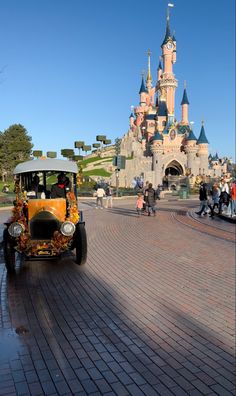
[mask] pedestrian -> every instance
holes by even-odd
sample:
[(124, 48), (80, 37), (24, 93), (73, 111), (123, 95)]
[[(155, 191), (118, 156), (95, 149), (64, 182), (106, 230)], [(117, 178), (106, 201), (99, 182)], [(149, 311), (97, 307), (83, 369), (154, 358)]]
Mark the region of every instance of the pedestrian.
[(101, 209), (103, 209), (103, 196), (104, 198), (106, 194), (105, 193), (104, 189), (102, 187), (98, 187), (96, 194), (97, 199), (96, 200), (96, 208), (97, 210), (100, 206)]
[(160, 197), (162, 189), (160, 184), (159, 183), (156, 191), (156, 199), (160, 200), (161, 198)]
[(230, 195), (226, 190), (225, 188), (223, 191), (222, 190), (220, 195), (219, 202), (219, 214), (222, 214), (223, 210), (223, 209), (226, 205), (227, 208), (227, 212), (228, 210), (230, 199)]
[(111, 186), (107, 186), (105, 193), (106, 193), (106, 208), (110, 208), (108, 207), (112, 208), (113, 204), (112, 200), (113, 190)]
[(208, 204), (211, 210), (211, 214), (208, 216), (214, 218), (215, 213), (214, 211), (217, 207), (219, 212), (219, 208), (220, 190), (219, 185), (216, 183), (214, 183), (212, 189), (212, 205)]
[(231, 207), (231, 217), (232, 217), (236, 216), (236, 181), (235, 179), (232, 183), (230, 191)]
[(200, 208), (198, 212), (194, 212), (198, 215), (201, 216), (202, 214), (205, 215), (207, 214), (208, 203), (207, 188), (207, 184), (203, 182), (201, 182), (200, 185), (199, 192)]
[(138, 197), (136, 201), (136, 209), (139, 217), (141, 216), (143, 209), (143, 205), (144, 207), (145, 202), (143, 198), (143, 195), (140, 193), (138, 193)]
[(225, 193), (229, 194), (229, 186), (226, 180), (224, 178), (222, 181), (221, 192), (227, 192)]
[(147, 193), (148, 193), (147, 198), (148, 212), (148, 216), (152, 216), (151, 215), (152, 212), (155, 217), (156, 213), (156, 193), (152, 186), (152, 183), (149, 183)]
[(143, 190), (144, 200), (145, 202), (143, 206), (144, 211), (148, 212), (148, 205), (147, 201), (148, 199), (148, 195), (149, 181), (146, 181), (144, 188), (143, 186)]
[(6, 184), (5, 183), (2, 189), (3, 194), (4, 193), (8, 193), (9, 191), (9, 186)]

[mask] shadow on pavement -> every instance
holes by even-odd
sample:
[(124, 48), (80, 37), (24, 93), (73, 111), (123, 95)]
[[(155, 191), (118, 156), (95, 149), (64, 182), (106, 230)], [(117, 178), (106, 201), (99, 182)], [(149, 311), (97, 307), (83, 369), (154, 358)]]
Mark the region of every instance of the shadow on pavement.
[[(18, 266), (16, 277), (6, 278), (1, 269), (0, 275), (3, 280), (1, 312), (4, 313), (2, 325), (16, 329), (21, 326), (27, 330), (25, 334), (17, 336), (16, 352), (15, 357), (6, 353), (6, 363), (10, 358), (9, 373), (17, 369), (17, 375), (25, 378), (26, 367), (38, 378), (41, 370), (48, 374), (47, 383), (52, 393), (63, 386), (64, 392), (84, 392), (89, 395), (95, 392), (105, 393), (111, 391), (124, 395), (128, 394), (161, 395), (168, 393), (186, 395), (197, 391), (203, 394), (216, 390), (223, 395), (225, 390), (230, 394), (233, 390), (233, 353), (226, 348), (220, 338), (196, 319), (178, 309), (169, 301), (154, 300), (149, 296), (145, 304), (142, 303), (143, 298), (117, 292), (99, 277), (92, 275), (89, 266), (77, 267), (68, 257), (58, 262), (28, 262)], [(36, 380), (47, 395), (45, 380)], [(148, 305), (154, 303), (155, 311), (148, 310)], [(15, 388), (19, 388), (19, 382), (15, 381)]]

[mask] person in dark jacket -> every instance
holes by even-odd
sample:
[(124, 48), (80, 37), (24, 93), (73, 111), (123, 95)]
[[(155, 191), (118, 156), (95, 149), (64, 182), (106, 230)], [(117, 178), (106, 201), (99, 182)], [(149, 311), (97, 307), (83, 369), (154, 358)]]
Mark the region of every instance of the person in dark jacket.
[(219, 198), (219, 214), (222, 214), (222, 209), (224, 204), (227, 208), (228, 208), (230, 200), (230, 193), (229, 195), (227, 191), (222, 191)]
[(58, 176), (58, 181), (56, 184), (52, 185), (51, 192), (51, 198), (66, 198), (66, 186), (68, 182), (67, 178), (66, 178), (65, 174), (61, 173)]
[(148, 216), (152, 216), (151, 215), (152, 212), (155, 217), (156, 213), (156, 193), (152, 186), (152, 183), (149, 183), (147, 191), (147, 198), (148, 212)]
[(204, 215), (208, 214), (207, 213), (206, 211), (208, 207), (207, 199), (208, 201), (207, 192), (207, 184), (202, 182), (201, 181), (199, 191), (200, 209), (198, 212), (194, 212), (198, 215), (201, 216), (203, 212)]

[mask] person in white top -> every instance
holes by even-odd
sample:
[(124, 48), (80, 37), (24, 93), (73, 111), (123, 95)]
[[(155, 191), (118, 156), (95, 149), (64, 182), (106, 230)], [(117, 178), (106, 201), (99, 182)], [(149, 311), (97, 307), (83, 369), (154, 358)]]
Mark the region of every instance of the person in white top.
[(227, 180), (224, 180), (221, 188), (221, 192), (225, 192), (223, 191), (227, 192), (228, 195), (229, 193), (229, 186), (227, 182), (225, 181)]
[(98, 188), (96, 193), (97, 199), (97, 204), (96, 209), (98, 209), (99, 205), (102, 210), (103, 208), (103, 196), (104, 198), (106, 194), (105, 193), (104, 189), (102, 188)]

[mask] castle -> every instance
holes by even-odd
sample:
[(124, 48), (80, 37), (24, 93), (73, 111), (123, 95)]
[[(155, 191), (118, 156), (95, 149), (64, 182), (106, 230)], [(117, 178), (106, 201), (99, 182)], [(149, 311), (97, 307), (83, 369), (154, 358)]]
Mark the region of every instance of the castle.
[[(131, 185), (133, 179), (141, 177), (145, 180), (152, 182), (155, 187), (159, 184), (163, 184), (163, 180), (173, 177), (177, 180), (186, 179), (189, 175), (193, 178), (200, 175), (219, 177), (223, 174), (222, 164), (214, 161), (209, 164), (208, 148), (209, 144), (205, 131), (203, 121), (198, 138), (195, 136), (188, 118), (189, 101), (185, 84), (181, 103), (182, 113), (181, 121), (177, 121), (175, 117), (175, 93), (178, 83), (173, 72), (173, 66), (176, 61), (176, 55), (177, 45), (176, 40), (170, 29), (170, 19), (169, 12), (167, 12), (166, 31), (164, 39), (161, 45), (162, 53), (157, 72), (157, 81), (154, 86), (151, 74), (150, 59), (151, 54), (148, 50), (148, 69), (145, 81), (143, 74), (139, 94), (139, 105), (133, 108), (129, 120), (129, 131), (122, 137), (120, 154), (126, 156), (126, 168), (119, 171), (119, 185), (126, 187)], [(115, 185), (115, 174), (112, 181)]]

